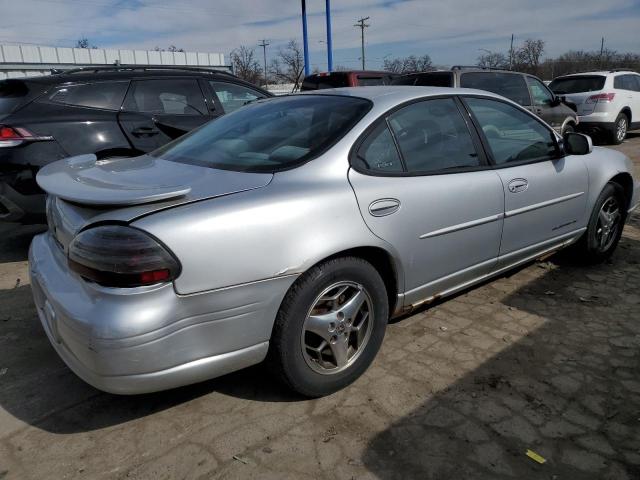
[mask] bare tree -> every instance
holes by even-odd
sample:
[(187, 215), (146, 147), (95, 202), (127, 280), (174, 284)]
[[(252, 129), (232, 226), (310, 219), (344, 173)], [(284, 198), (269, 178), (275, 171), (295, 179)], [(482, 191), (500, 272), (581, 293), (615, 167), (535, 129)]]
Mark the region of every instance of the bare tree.
[(290, 40), (286, 46), (279, 48), (277, 56), (271, 63), (271, 67), (272, 75), (282, 83), (290, 83), (294, 85), (293, 90), (297, 90), (302, 79), (304, 68), (304, 61), (301, 49), (298, 43), (294, 40)]
[(179, 48), (174, 45), (170, 45), (167, 49), (162, 48), (158, 46), (155, 46), (154, 49), (155, 51), (159, 51), (180, 52), (184, 52), (186, 51), (182, 48)]
[(89, 39), (85, 37), (82, 37), (76, 41), (75, 48), (80, 48), (87, 49), (92, 48), (90, 49), (95, 49), (99, 48), (95, 45), (91, 45)]
[(544, 52), (545, 42), (540, 39), (526, 39), (522, 45), (518, 47), (514, 53), (516, 69), (533, 73), (537, 73), (541, 58)]
[(245, 46), (241, 46), (230, 53), (231, 62), (235, 74), (240, 78), (256, 85), (260, 83), (262, 78), (263, 73), (259, 63), (255, 57), (255, 50)]
[(385, 59), (383, 63), (383, 69), (395, 73), (409, 73), (435, 70), (429, 55), (426, 54), (419, 57), (413, 55), (406, 57), (402, 57), (391, 59)]
[(500, 52), (492, 52), (490, 51), (486, 53), (481, 55), (477, 59), (477, 65), (484, 68), (489, 68), (504, 69), (508, 68), (509, 63), (508, 59), (506, 55)]

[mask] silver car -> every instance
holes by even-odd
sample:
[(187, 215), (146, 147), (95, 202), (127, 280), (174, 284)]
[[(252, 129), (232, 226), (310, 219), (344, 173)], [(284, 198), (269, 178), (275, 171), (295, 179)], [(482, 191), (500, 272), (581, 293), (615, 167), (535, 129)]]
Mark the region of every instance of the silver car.
[(630, 161), (621, 153), (592, 146), (589, 137), (572, 132), (561, 139), (547, 124), (514, 103), (490, 93), (464, 89), (404, 87), (399, 86), (331, 90), (258, 101), (201, 128), (151, 154), (132, 159), (100, 160), (91, 155), (62, 160), (41, 169), (37, 181), (48, 194), (49, 231), (34, 238), (30, 251), (32, 289), (40, 320), (55, 350), (78, 376), (101, 390), (124, 394), (156, 391), (202, 381), (267, 360), (288, 386), (306, 396), (321, 396), (347, 386), (367, 369), (380, 347), (388, 319), (569, 245), (582, 261), (599, 262), (610, 256), (618, 243), (627, 214), (640, 200)]

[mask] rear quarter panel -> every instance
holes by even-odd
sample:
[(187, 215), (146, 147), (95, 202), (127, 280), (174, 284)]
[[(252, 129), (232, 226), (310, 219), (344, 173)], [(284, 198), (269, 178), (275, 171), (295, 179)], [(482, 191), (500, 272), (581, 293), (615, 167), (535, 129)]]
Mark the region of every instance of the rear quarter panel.
[(182, 273), (174, 283), (178, 293), (187, 294), (283, 276), (298, 276), (320, 261), (339, 252), (356, 247), (373, 246), (384, 248), (388, 251), (391, 247), (368, 230), (360, 214), (354, 194), (347, 181), (346, 172), (338, 176), (318, 176), (304, 170), (309, 164), (292, 171), (279, 173), (267, 187), (187, 205), (154, 214), (135, 221), (134, 225), (151, 233), (164, 242), (178, 257), (182, 265)]

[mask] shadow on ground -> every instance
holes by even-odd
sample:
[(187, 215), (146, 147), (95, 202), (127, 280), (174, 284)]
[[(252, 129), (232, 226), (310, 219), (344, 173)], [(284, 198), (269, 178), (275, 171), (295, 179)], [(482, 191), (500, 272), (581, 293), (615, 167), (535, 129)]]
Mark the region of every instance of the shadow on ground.
[[(374, 437), (369, 443), (363, 459), (366, 468), (382, 479), (514, 478), (541, 479), (640, 479), (640, 384), (637, 373), (640, 368), (640, 294), (640, 243), (624, 237), (618, 251), (609, 263), (595, 267), (581, 267), (568, 263), (561, 255), (535, 267), (546, 269), (541, 275), (533, 267), (517, 274), (538, 276), (507, 295), (502, 301), (506, 314), (478, 311), (476, 328), (488, 327), (487, 331), (504, 332), (505, 343), (523, 332), (529, 332), (509, 347), (498, 347), (481, 366), (467, 369), (453, 363), (466, 355), (477, 358), (483, 354), (467, 347), (474, 341), (459, 331), (451, 341), (452, 355), (439, 361), (465, 373), (435, 394), (425, 403)], [(546, 463), (539, 464), (525, 455), (529, 448), (546, 458)], [(415, 360), (416, 365), (406, 364), (407, 372), (417, 367), (424, 358)], [(631, 228), (639, 232), (637, 215)]]

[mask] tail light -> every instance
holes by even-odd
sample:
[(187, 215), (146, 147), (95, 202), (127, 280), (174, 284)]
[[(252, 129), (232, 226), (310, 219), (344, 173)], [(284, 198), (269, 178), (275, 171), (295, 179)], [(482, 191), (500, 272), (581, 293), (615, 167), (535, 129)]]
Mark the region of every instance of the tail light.
[(153, 237), (136, 228), (120, 225), (104, 225), (85, 230), (76, 236), (69, 245), (68, 262), (71, 269), (86, 278), (104, 286), (117, 287), (135, 287), (171, 281), (180, 274), (180, 265), (177, 259)]
[(614, 97), (615, 97), (615, 93), (603, 93), (594, 95), (588, 97), (586, 103), (609, 103), (609, 102), (613, 101)]
[(0, 125), (0, 148), (5, 147), (12, 147), (17, 146), (26, 141), (45, 141), (53, 139), (53, 137), (47, 136), (38, 136), (33, 134), (25, 128), (19, 127), (13, 127), (5, 125)]

